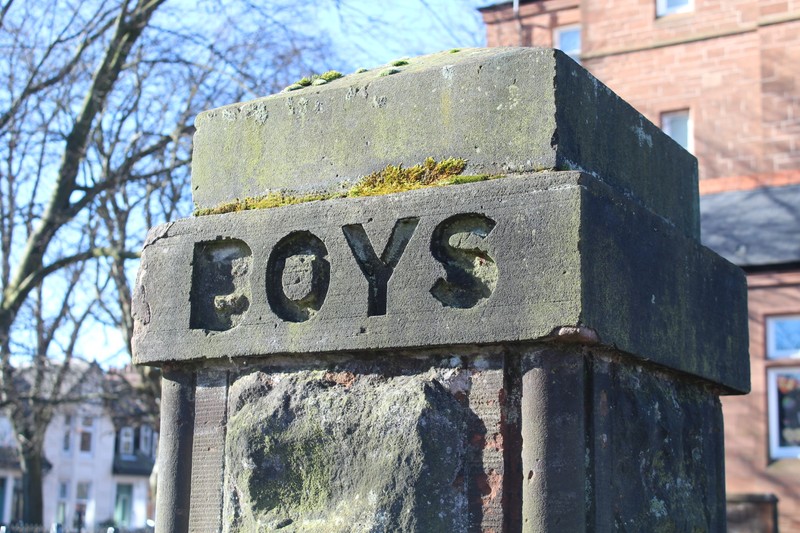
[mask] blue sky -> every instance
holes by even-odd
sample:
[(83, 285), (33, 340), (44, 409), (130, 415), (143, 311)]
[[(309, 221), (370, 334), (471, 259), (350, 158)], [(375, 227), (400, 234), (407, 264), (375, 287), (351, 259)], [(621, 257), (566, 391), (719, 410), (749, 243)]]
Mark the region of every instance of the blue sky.
[(399, 57), (414, 56), (459, 47), (485, 46), (485, 32), (480, 15), (475, 8), (492, 3), (486, 0), (391, 0), (379, 2), (340, 0), (321, 4), (317, 9), (320, 27), (330, 37), (336, 54), (343, 62), (342, 69), (354, 70), (360, 67), (367, 68), (388, 62)]

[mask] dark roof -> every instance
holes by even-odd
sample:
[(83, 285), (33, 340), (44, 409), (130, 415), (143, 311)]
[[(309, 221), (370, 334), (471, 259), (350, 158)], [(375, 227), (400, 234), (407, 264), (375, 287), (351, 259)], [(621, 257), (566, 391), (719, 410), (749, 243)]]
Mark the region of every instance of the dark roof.
[(28, 363), (12, 369), (14, 385), (17, 392), (22, 398), (22, 404), (23, 412), (27, 418), (29, 423), (35, 423), (31, 417), (36, 401), (40, 406), (53, 402), (68, 406), (80, 403), (88, 403), (103, 404), (103, 372), (97, 363), (90, 363), (73, 357), (68, 366), (49, 360), (45, 360), (44, 364), (36, 365)]
[(701, 196), (700, 201), (702, 243), (741, 267), (757, 267), (785, 265), (800, 262), (800, 184), (781, 187), (768, 187), (744, 191), (733, 191)]
[(130, 457), (123, 457), (116, 453), (113, 462), (113, 473), (119, 475), (150, 476), (156, 460), (151, 457), (140, 454)]
[(111, 371), (106, 374), (105, 386), (112, 400), (108, 403), (108, 408), (117, 429), (127, 426), (135, 427), (144, 424), (156, 426), (157, 422), (156, 408), (152, 403), (152, 399), (141, 387), (137, 389), (132, 382), (138, 377), (134, 373), (128, 372)]

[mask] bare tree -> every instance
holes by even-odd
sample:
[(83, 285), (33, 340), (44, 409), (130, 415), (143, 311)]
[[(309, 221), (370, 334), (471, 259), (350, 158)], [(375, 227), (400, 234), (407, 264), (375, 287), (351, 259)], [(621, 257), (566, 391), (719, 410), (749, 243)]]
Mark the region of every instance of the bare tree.
[(297, 2), (272, 2), (266, 6), (235, 0), (191, 3), (192, 13), (184, 12), (188, 4), (163, 0), (40, 0), (36, 2), (0, 2), (0, 47), (6, 60), (0, 64), (0, 330), (0, 403), (9, 415), (20, 443), (26, 523), (42, 523), (43, 434), (58, 404), (77, 401), (66, 379), (81, 337), (93, 322), (108, 321), (119, 326), (129, 347), (132, 331), (130, 315), (130, 260), (136, 258), (147, 226), (190, 212), (188, 180), (193, 116), (202, 109), (276, 91), (320, 61), (326, 46), (319, 38), (301, 33), (294, 21), (304, 19)]

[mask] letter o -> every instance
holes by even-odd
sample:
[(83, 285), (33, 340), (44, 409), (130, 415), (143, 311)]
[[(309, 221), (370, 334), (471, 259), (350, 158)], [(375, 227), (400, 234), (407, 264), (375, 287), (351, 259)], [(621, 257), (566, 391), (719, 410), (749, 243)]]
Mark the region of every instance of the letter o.
[(327, 295), (330, 279), (330, 266), (327, 249), (321, 239), (307, 231), (296, 231), (285, 236), (272, 248), (266, 270), (266, 282), (267, 300), (272, 311), (281, 319), (291, 322), (304, 322), (313, 317), (321, 308)]

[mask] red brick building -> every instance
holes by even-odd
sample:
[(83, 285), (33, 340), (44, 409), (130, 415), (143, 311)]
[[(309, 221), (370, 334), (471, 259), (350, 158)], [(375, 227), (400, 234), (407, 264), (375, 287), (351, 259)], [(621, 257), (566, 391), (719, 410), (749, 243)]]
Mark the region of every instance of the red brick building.
[(800, 531), (800, 0), (523, 0), (482, 7), (489, 46), (538, 46), (562, 48), (622, 97), (698, 156), (704, 242), (747, 271), (749, 283), (752, 391), (749, 396), (724, 398), (728, 495), (747, 493), (777, 495), (781, 531)]

